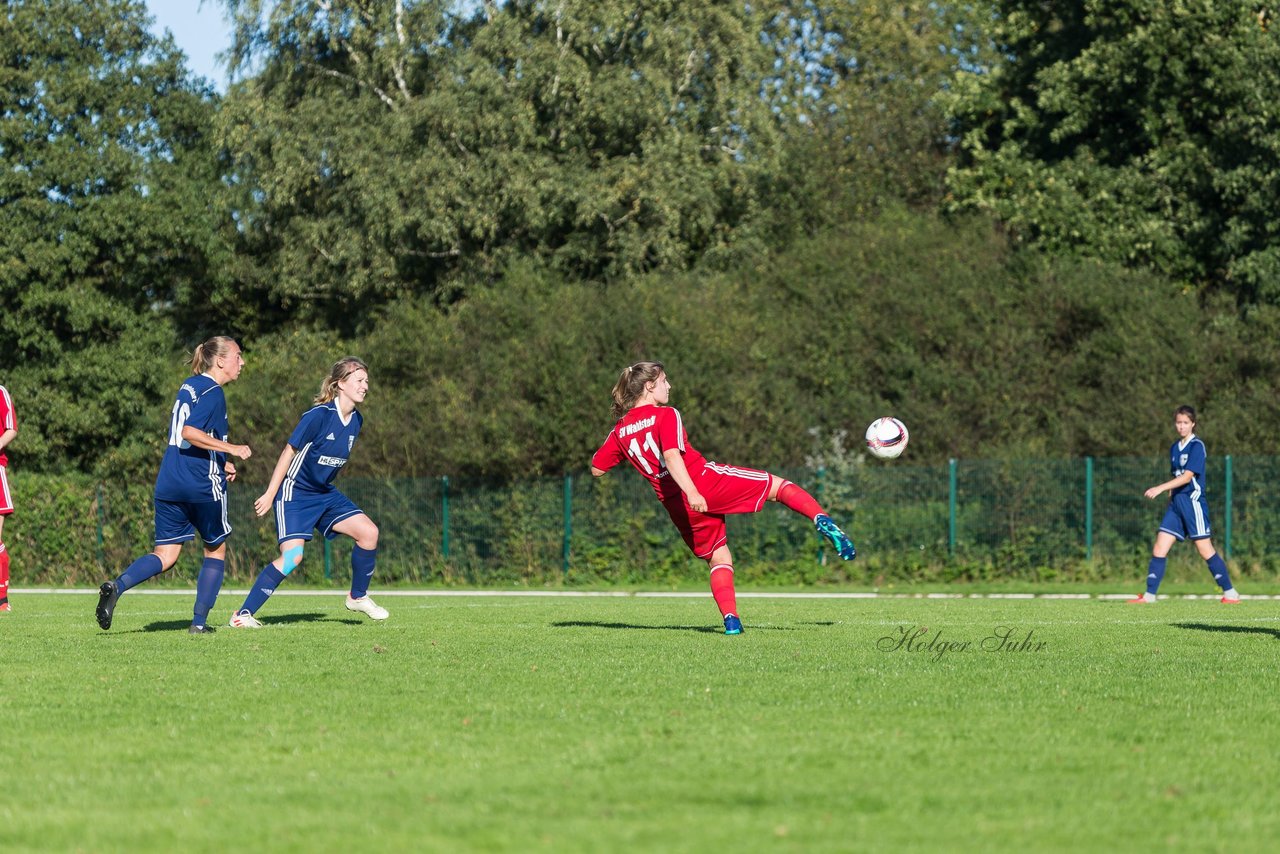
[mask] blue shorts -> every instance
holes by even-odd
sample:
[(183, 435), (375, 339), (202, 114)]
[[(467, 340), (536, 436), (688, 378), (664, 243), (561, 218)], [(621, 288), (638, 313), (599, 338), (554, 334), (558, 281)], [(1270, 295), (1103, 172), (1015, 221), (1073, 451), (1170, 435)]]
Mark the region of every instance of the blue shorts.
[(1160, 525), (1160, 530), (1170, 534), (1180, 541), (1188, 538), (1193, 541), (1210, 538), (1211, 534), (1207, 503), (1202, 499), (1192, 499), (1188, 493), (1172, 496)]
[(294, 489), (288, 501), (278, 495), (274, 505), (279, 544), (292, 539), (312, 540), (314, 529), (319, 529), (327, 540), (338, 536), (332, 527), (342, 520), (363, 512), (344, 495), (336, 490), (324, 493), (305, 493)]
[(175, 502), (155, 499), (154, 506), (155, 545), (160, 545), (185, 542), (193, 539), (198, 531), (206, 546), (215, 546), (223, 542), (232, 531), (227, 515), (227, 502), (225, 492), (220, 500), (204, 502)]

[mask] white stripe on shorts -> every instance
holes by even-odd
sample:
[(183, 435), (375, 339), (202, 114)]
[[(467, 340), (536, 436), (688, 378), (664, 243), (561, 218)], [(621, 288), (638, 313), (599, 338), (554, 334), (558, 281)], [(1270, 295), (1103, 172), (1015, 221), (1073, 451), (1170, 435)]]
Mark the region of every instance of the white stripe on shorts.
[(767, 472), (752, 470), (746, 470), (732, 466), (717, 463), (709, 461), (705, 467), (719, 474), (736, 477), (749, 480), (764, 481), (768, 480), (772, 476)]

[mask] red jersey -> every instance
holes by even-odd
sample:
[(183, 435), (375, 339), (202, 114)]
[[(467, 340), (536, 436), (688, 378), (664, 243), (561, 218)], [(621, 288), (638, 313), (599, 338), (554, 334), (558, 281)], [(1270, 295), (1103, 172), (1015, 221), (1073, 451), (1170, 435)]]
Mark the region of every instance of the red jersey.
[(647, 404), (631, 408), (617, 423), (592, 459), (592, 467), (606, 472), (626, 458), (651, 484), (660, 500), (664, 500), (682, 495), (682, 491), (670, 476), (662, 452), (674, 448), (682, 451), (685, 464), (692, 477), (696, 478), (706, 466), (705, 457), (689, 444), (679, 411), (673, 407)]
[[(0, 385), (0, 433), (17, 429), (16, 416), (10, 395), (4, 387)], [(8, 459), (3, 449), (0, 449), (0, 466), (7, 466)]]

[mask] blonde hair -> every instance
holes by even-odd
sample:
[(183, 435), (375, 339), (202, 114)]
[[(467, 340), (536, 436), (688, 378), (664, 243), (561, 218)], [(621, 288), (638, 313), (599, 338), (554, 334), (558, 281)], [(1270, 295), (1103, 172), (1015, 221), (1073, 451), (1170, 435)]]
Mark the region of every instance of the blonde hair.
[(657, 380), (664, 370), (664, 364), (656, 361), (640, 361), (624, 369), (612, 390), (612, 412), (616, 418), (621, 418), (645, 392), (646, 385)]
[(230, 346), (236, 343), (234, 338), (226, 336), (214, 336), (197, 346), (192, 354), (191, 365), (193, 374), (198, 375), (208, 372), (214, 365), (216, 359), (227, 354)]
[(314, 399), (314, 404), (322, 404), (330, 402), (337, 396), (339, 383), (358, 370), (363, 370), (368, 374), (368, 365), (356, 357), (345, 357), (334, 363), (330, 370), (329, 374), (321, 384), (320, 392)]

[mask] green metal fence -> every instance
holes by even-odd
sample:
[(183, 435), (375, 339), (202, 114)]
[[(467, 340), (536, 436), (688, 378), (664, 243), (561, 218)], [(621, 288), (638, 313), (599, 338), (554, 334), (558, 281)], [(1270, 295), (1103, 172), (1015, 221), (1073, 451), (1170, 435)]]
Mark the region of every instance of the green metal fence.
[[(1150, 458), (1093, 458), (1062, 460), (953, 460), (941, 467), (857, 461), (838, 470), (788, 470), (775, 472), (808, 487), (849, 531), (859, 548), (859, 560), (847, 565), (835, 559), (810, 526), (787, 509), (771, 503), (760, 513), (729, 518), (730, 543), (740, 577), (766, 576), (782, 581), (873, 580), (880, 576), (948, 578), (947, 572), (1052, 576), (1054, 568), (1136, 563), (1149, 548), (1165, 503), (1143, 499), (1143, 490), (1168, 478), (1167, 471)], [(503, 483), (467, 478), (342, 479), (339, 485), (381, 528), (379, 575), (386, 581), (456, 584), (529, 584), (603, 582), (653, 583), (701, 577), (706, 567), (690, 557), (646, 482), (629, 471), (618, 470), (599, 480), (584, 474)], [(49, 551), (55, 556), (93, 552), (94, 575), (115, 571), (151, 546), (150, 486), (106, 488), (95, 483), (88, 488), (93, 524), (81, 537), (61, 523), (41, 535), (39, 514), (21, 513), (5, 532), (21, 527), (27, 552)], [(1280, 457), (1211, 458), (1208, 496), (1216, 546), (1229, 558), (1270, 568), (1270, 544), (1280, 532), (1280, 512), (1274, 510), (1270, 488), (1280, 470)], [(272, 521), (253, 516), (254, 485), (235, 484), (232, 491), (228, 564), (232, 577), (248, 578), (277, 552)], [(312, 542), (302, 571), (307, 578), (347, 578), (351, 541), (341, 537), (332, 543)], [(20, 492), (39, 491), (40, 477), (30, 475)], [(49, 581), (81, 581), (64, 572)], [(183, 559), (192, 564), (199, 558), (193, 547)], [(83, 506), (73, 494), (67, 505)]]

